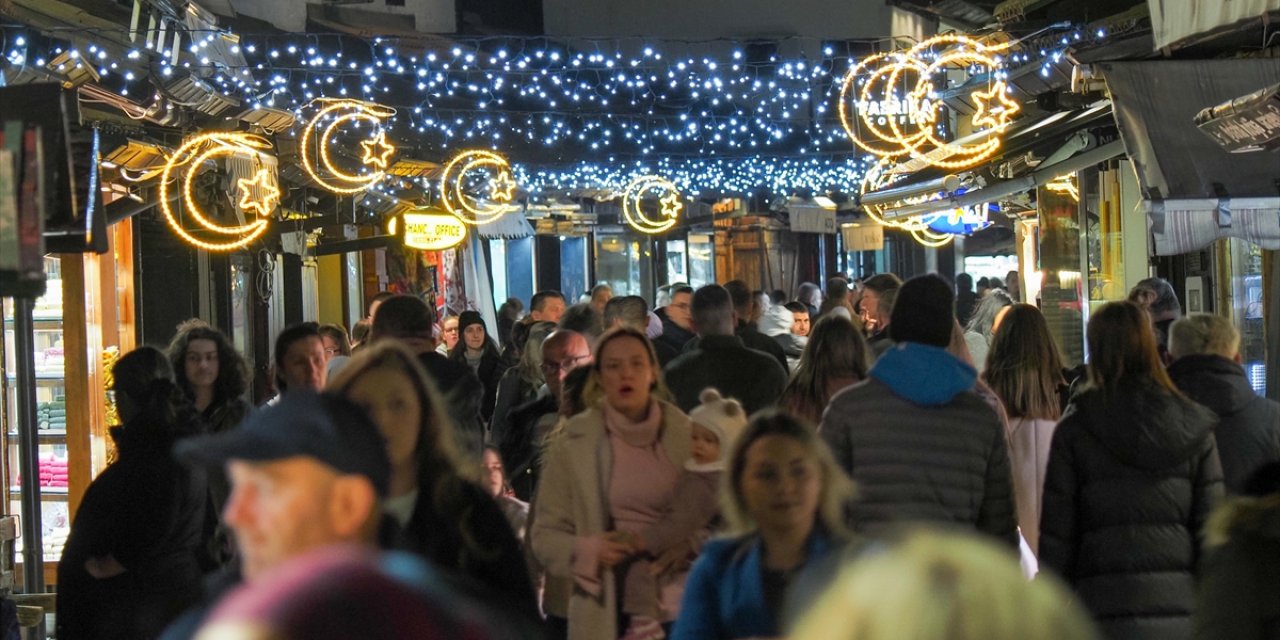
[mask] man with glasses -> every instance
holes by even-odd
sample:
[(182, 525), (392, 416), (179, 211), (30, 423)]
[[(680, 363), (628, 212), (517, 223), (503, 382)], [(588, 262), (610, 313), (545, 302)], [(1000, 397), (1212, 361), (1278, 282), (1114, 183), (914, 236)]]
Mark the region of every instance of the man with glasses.
[(662, 321), (663, 333), (655, 339), (655, 343), (661, 342), (669, 346), (677, 353), (682, 353), (686, 343), (695, 337), (691, 309), (693, 294), (693, 288), (688, 285), (677, 285), (672, 287), (669, 304), (658, 309), (654, 312)]
[(568, 330), (558, 330), (549, 335), (542, 344), (542, 359), (541, 370), (545, 380), (548, 393), (514, 409), (509, 413), (508, 426), (497, 445), (508, 474), (509, 483), (519, 500), (529, 501), (536, 486), (538, 471), (537, 455), (546, 430), (553, 426), (559, 410), (564, 379), (574, 369), (591, 364), (592, 356), (587, 340), (582, 334)]

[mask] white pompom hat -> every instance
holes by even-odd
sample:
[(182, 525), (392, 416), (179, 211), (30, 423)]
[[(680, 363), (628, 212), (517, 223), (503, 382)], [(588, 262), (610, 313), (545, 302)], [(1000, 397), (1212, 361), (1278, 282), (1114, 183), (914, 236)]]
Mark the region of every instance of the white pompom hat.
[(719, 439), (721, 462), (727, 457), (735, 441), (747, 425), (747, 416), (744, 408), (736, 399), (724, 398), (716, 388), (706, 388), (699, 394), (701, 404), (693, 409), (689, 415), (691, 420), (716, 434)]

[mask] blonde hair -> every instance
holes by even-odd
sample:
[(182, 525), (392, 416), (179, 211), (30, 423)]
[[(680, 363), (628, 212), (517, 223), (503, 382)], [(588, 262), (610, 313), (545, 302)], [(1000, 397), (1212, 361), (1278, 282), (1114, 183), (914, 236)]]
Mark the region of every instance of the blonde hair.
[(764, 410), (755, 414), (734, 444), (730, 455), (728, 473), (723, 474), (721, 496), (722, 509), (732, 534), (739, 535), (751, 533), (758, 529), (758, 524), (749, 514), (741, 488), (746, 466), (746, 454), (754, 443), (767, 436), (780, 436), (790, 438), (804, 447), (817, 463), (821, 477), (817, 521), (830, 533), (841, 536), (849, 535), (844, 520), (845, 507), (854, 496), (854, 483), (837, 464), (825, 442), (818, 437), (813, 426), (784, 411), (776, 410)]
[(1097, 637), (1090, 618), (1075, 605), (1066, 589), (1055, 578), (1042, 574), (1028, 583), (1013, 555), (993, 543), (972, 536), (918, 529), (887, 550), (869, 555), (846, 567), (799, 624), (791, 640), (1020, 640), (1089, 640)]
[(663, 380), (662, 371), (654, 346), (643, 331), (628, 326), (620, 326), (604, 333), (595, 344), (593, 362), (590, 366), (590, 376), (586, 382), (583, 392), (584, 406), (589, 407), (597, 406), (604, 401), (604, 394), (600, 384), (601, 357), (609, 344), (613, 341), (624, 338), (632, 338), (639, 341), (644, 345), (654, 377), (654, 382), (650, 389), (651, 396), (660, 400), (669, 401), (671, 396)]
[(1241, 337), (1239, 332), (1229, 319), (1217, 315), (1201, 313), (1194, 313), (1177, 320), (1170, 326), (1169, 353), (1175, 357), (1180, 357), (1199, 354), (1210, 354), (1232, 359), (1238, 354)]

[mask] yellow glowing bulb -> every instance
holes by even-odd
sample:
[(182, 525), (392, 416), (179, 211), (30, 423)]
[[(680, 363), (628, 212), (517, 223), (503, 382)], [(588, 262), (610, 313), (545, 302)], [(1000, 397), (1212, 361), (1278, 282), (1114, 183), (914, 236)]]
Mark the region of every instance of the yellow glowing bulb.
[[(241, 195), (239, 206), (246, 211), (254, 210), (258, 211), (258, 215), (264, 217), (269, 216), (280, 196), (280, 189), (270, 182), (267, 169), (260, 169), (252, 179), (241, 179), (236, 182)], [(254, 186), (266, 193), (260, 197), (255, 198), (253, 192)]]
[[(446, 165), (440, 179), (441, 199), (444, 208), (466, 223), (476, 225), (492, 222), (513, 208), (505, 203), (510, 200), (517, 185), (511, 177), (509, 163), (502, 155), (486, 150), (467, 150), (457, 154)], [(471, 171), (487, 168), (498, 176), (489, 181), (489, 194), (496, 203), (482, 204), (464, 192), (464, 183)]]

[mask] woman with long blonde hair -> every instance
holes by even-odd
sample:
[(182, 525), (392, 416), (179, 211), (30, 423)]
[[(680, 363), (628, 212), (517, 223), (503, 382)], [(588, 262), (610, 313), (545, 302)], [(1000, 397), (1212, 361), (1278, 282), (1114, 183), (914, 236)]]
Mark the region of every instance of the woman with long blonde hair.
[(1035, 306), (1021, 303), (1009, 307), (994, 337), (988, 356), (984, 379), (1000, 400), (1008, 418), (1007, 429), (1019, 527), (1033, 553), (1038, 553), (1041, 498), (1052, 438), (1060, 413), (1060, 391), (1065, 385), (1060, 354), (1045, 318)]

